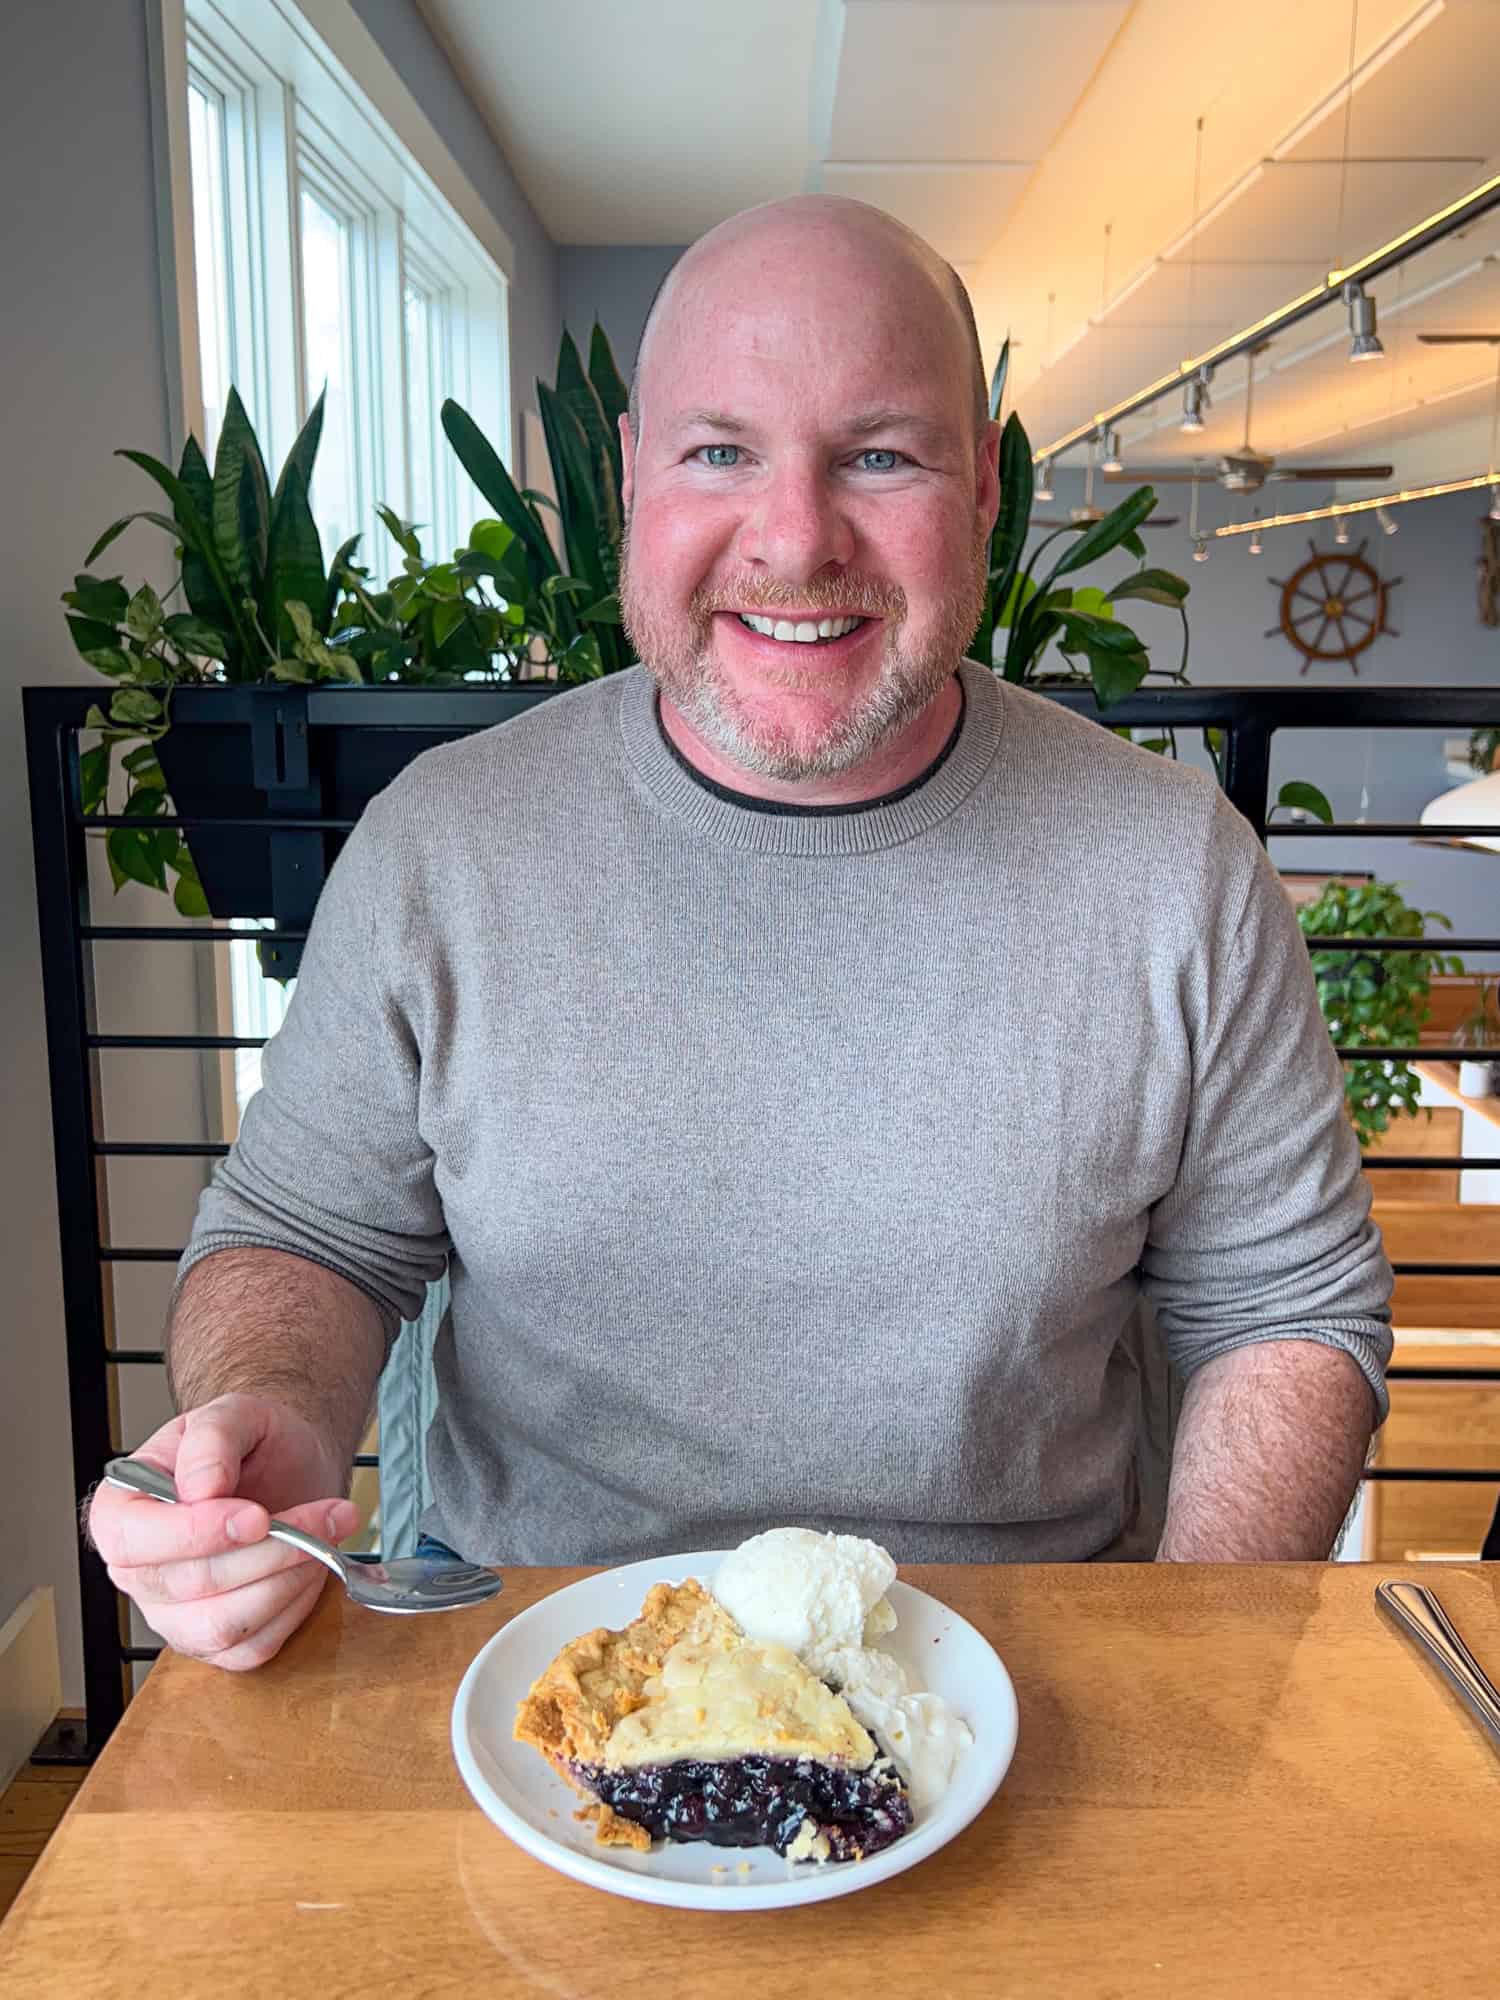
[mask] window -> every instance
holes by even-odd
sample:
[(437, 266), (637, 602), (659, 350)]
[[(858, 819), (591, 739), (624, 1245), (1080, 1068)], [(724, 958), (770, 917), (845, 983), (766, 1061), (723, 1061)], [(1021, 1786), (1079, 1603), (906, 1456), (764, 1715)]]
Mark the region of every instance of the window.
[[(463, 472), (439, 425), (442, 400), (452, 395), (510, 458), (507, 279), (512, 249), (353, 15), (313, 0), (160, 0), (167, 150), (174, 162), (175, 309), (185, 351), (184, 428), (195, 431), (211, 462), (230, 386), (237, 390), (258, 433), (272, 480), (318, 395), (324, 395), (324, 425), (310, 498), (326, 561), (350, 535), (379, 582), (399, 572), (402, 554), (374, 512), (379, 503), (418, 525), (427, 552), (447, 554), (490, 509)], [(270, 1035), (280, 1025), (292, 989), (262, 978), (252, 937), (223, 947), (222, 989), (233, 1035)], [(227, 1129), (261, 1081), (259, 1051), (238, 1051), (224, 1086)], [(337, 54), (313, 24), (332, 21), (341, 41)]]
[(487, 508), (448, 446), (438, 419), (444, 398), (459, 400), (507, 457), (511, 446), (507, 351), (506, 242), (491, 224), (486, 245), (290, 0), (166, 0), (183, 6), (194, 306), (202, 408), (189, 417), (211, 459), (229, 385), (235, 386), (259, 434), (272, 478), (318, 394), (325, 394), (324, 427), (311, 500), (326, 557), (351, 534), (361, 534), (360, 554), (381, 581), (400, 570), (401, 553), (374, 513), (380, 502), (419, 526), (428, 552), (451, 551)]

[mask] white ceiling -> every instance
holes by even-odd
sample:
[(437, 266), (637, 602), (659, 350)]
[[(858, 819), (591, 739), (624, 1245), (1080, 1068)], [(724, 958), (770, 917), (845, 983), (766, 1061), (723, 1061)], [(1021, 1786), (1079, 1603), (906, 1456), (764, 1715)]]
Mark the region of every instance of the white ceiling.
[[(1359, 257), (1500, 170), (1500, 0), (1263, 0), (1211, 7), (1198, 0), (504, 0), (420, 0), (553, 239), (566, 244), (684, 243), (740, 207), (807, 189), (847, 193), (897, 213), (958, 266), (973, 296), (988, 357), (1012, 334), (1011, 394), (1038, 448)], [(1500, 212), (1376, 284), (1387, 361), (1350, 368), (1341, 307), (1286, 332), (1257, 366), (1253, 437), (1258, 449), (1320, 461), (1388, 459), (1408, 481), (1458, 476), (1487, 466), (1498, 349), (1421, 347), (1416, 331), (1500, 326)], [(1220, 371), (1207, 430), (1194, 441), (1176, 430), (1176, 396), (1124, 424), (1127, 460), (1186, 465), (1241, 442), (1244, 363)]]

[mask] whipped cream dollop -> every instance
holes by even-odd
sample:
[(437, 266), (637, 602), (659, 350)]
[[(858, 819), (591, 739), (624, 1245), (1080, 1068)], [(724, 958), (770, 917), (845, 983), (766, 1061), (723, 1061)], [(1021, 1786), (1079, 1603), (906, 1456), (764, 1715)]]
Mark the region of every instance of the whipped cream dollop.
[(942, 1795), (959, 1758), (974, 1740), (968, 1726), (941, 1696), (912, 1687), (899, 1661), (870, 1642), (897, 1628), (897, 1617), (885, 1594), (897, 1571), (894, 1559), (877, 1542), (790, 1526), (751, 1537), (725, 1558), (712, 1582), (712, 1594), (750, 1640), (789, 1647), (813, 1673), (841, 1692), (855, 1716), (891, 1756), (919, 1811)]

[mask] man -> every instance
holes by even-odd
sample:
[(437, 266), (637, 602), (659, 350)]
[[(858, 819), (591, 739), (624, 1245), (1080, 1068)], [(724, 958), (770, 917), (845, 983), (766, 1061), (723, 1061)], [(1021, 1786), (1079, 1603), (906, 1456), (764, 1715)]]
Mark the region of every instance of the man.
[[(168, 1353), (180, 1416), (141, 1449), (178, 1477), (181, 1510), (100, 1490), (90, 1525), (114, 1577), (173, 1646), (234, 1669), (268, 1659), (310, 1611), (325, 1573), (265, 1537), (268, 1508), (333, 1539), (354, 1529), (346, 1479), (390, 1338), (447, 1265), (453, 1309), (438, 1345), (430, 1531), (473, 1561), (614, 1561), (793, 1521), (874, 1533), (905, 1560), (1259, 1559), (1327, 1556), (1384, 1406), (1389, 1281), (1296, 922), (1253, 834), (1205, 777), (1149, 755), (959, 659), (977, 621), (998, 451), (968, 304), (951, 271), (902, 226), (863, 205), (812, 197), (749, 211), (703, 238), (671, 274), (644, 338), (625, 447), (626, 615), (645, 665), (420, 758), (366, 810), (324, 891), (293, 1004), (235, 1148), (204, 1197), (173, 1309)], [(1134, 1314), (1144, 1291), (1185, 1385), (1164, 1528), (1140, 1491)]]

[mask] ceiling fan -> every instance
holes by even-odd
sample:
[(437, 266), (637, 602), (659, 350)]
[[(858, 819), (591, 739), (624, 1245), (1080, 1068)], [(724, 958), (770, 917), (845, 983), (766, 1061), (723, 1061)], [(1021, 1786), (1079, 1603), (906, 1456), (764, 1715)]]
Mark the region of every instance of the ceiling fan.
[[(1061, 528), (1071, 526), (1086, 527), (1104, 518), (1104, 511), (1094, 504), (1094, 480), (1095, 476), (1094, 445), (1091, 441), (1086, 471), (1084, 500), (1082, 505), (1070, 508), (1067, 519), (1033, 516), (1031, 526), (1050, 528)], [(1145, 527), (1164, 527), (1176, 525), (1181, 516), (1153, 515), (1137, 525)]]
[(1135, 468), (1104, 472), (1105, 480), (1153, 483), (1212, 478), (1227, 492), (1252, 495), (1266, 484), (1293, 481), (1327, 482), (1366, 479), (1381, 481), (1390, 479), (1394, 468), (1389, 464), (1342, 466), (1293, 466), (1279, 464), (1272, 455), (1256, 452), (1250, 442), (1255, 358), (1269, 343), (1249, 351), (1245, 406), (1245, 435), (1240, 451), (1220, 457), (1213, 472), (1206, 474), (1183, 467)]

